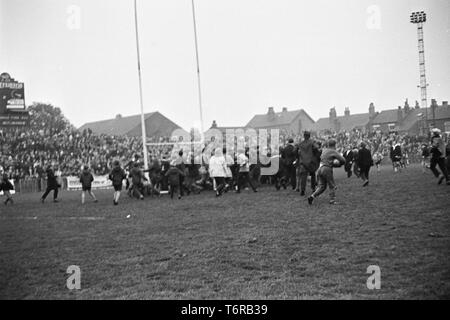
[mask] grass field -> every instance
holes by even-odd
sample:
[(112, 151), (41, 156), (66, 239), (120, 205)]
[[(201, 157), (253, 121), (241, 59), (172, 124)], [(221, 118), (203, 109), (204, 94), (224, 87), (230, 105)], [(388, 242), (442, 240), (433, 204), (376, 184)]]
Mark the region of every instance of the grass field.
[[(246, 190), (240, 194), (229, 193), (217, 199), (211, 191), (173, 201), (167, 196), (142, 201), (131, 199), (123, 194), (119, 206), (112, 206), (112, 191), (97, 191), (99, 202), (80, 205), (79, 192), (62, 192), (60, 203), (39, 203), (40, 194), (16, 195), (14, 206), (0, 206), (0, 299), (277, 299), (419, 299), (450, 298), (450, 186), (438, 185), (430, 172), (423, 174), (418, 166), (410, 167), (403, 172), (394, 174), (388, 164), (379, 174), (372, 170), (370, 187), (362, 189), (360, 179), (344, 177), (343, 169), (335, 170), (338, 206), (329, 206), (327, 192), (310, 207), (305, 198), (289, 189), (278, 191), (271, 187), (262, 187), (257, 194)], [(381, 270), (381, 290), (369, 290), (366, 285), (368, 265), (378, 265)], [(81, 268), (81, 290), (67, 290), (67, 267), (74, 264)]]

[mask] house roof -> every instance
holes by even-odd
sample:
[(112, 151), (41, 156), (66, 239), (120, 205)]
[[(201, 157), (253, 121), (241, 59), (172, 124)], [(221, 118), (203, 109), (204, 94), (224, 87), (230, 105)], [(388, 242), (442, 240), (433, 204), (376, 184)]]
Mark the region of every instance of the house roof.
[(384, 110), (380, 112), (379, 113), (374, 119), (372, 122), (374, 124), (378, 124), (393, 123), (397, 122), (398, 118), (398, 109), (392, 109), (388, 110)]
[[(91, 122), (85, 124), (78, 129), (81, 131), (89, 128), (95, 133), (100, 134), (121, 135), (125, 135), (129, 132), (141, 124), (141, 115), (135, 115), (133, 116), (121, 117), (119, 116), (113, 119)], [(147, 120), (157, 112), (152, 112), (144, 114), (144, 119)]]
[(214, 129), (218, 130), (224, 134), (226, 134), (227, 130), (235, 130), (240, 129), (244, 130), (247, 128), (243, 127), (215, 127), (211, 126), (206, 132), (208, 132), (213, 129)]
[[(399, 124), (398, 123), (398, 109), (393, 109), (381, 111), (378, 115), (373, 121), (372, 124), (376, 125), (379, 124), (393, 123), (397, 123), (395, 130), (402, 131), (406, 131), (410, 130), (413, 125), (419, 120), (418, 117), (421, 113), (425, 115), (426, 109), (424, 108), (412, 108)], [(446, 119), (450, 119), (450, 107), (446, 106), (438, 106), (435, 110), (435, 120)], [(428, 120), (431, 120), (433, 117), (433, 112), (431, 108), (432, 107), (428, 107)]]
[(318, 132), (326, 130), (330, 130), (332, 125), (331, 124), (329, 118), (319, 118), (314, 125), (314, 131), (318, 131)]
[[(436, 120), (445, 119), (450, 119), (450, 106), (439, 106), (435, 108), (435, 118)], [(433, 119), (433, 112), (431, 107), (429, 107), (428, 110), (428, 119)]]
[[(339, 116), (336, 118), (339, 124), (340, 130), (344, 130), (349, 131), (354, 129), (354, 128), (366, 126), (368, 124), (370, 116), (369, 113), (364, 113), (362, 114), (351, 114), (347, 116)], [(314, 130), (318, 132), (328, 130), (334, 130), (334, 124), (330, 122), (330, 118), (321, 118), (314, 124)]]
[(291, 124), (298, 116), (303, 115), (310, 119), (314, 124), (314, 120), (302, 109), (298, 110), (274, 113), (274, 119), (270, 119), (267, 113), (263, 114), (255, 115), (248, 123), (245, 127), (257, 128), (272, 127), (279, 126), (283, 126)]
[(245, 129), (245, 127), (239, 126), (231, 126), (229, 127), (212, 127), (209, 129), (217, 129), (221, 130), (234, 129), (232, 130), (237, 129)]
[(401, 131), (409, 131), (413, 126), (419, 119), (418, 115), (419, 116), (420, 114), (425, 112), (425, 109), (419, 108), (417, 109), (415, 108), (410, 110), (410, 111), (402, 121), (401, 124), (396, 126), (396, 130)]
[[(426, 110), (425, 108), (412, 108), (399, 124), (398, 123), (398, 109), (394, 109), (381, 111), (379, 115), (374, 119), (373, 124), (397, 123), (395, 130), (400, 131), (409, 131), (416, 122), (420, 120), (419, 117), (420, 114), (425, 114)], [(446, 119), (450, 119), (450, 107), (446, 106), (438, 106), (435, 110), (435, 120)], [(433, 112), (431, 108), (427, 108), (428, 112), (428, 120), (430, 121), (433, 117)]]
[(354, 128), (366, 126), (368, 124), (370, 117), (369, 113), (364, 113), (362, 114), (355, 114), (347, 116), (341, 116), (337, 117), (340, 125), (340, 129), (343, 130), (349, 131), (354, 129)]

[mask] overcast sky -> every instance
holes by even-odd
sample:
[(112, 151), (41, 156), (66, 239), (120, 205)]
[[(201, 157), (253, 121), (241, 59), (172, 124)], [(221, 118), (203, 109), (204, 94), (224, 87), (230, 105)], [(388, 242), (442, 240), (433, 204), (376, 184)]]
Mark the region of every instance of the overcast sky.
[[(411, 104), (420, 99), (416, 26), (408, 22), (411, 11), (425, 10), (429, 18), (425, 25), (425, 48), (429, 99), (450, 100), (450, 0), (317, 0), (311, 1), (289, 0), (195, 0), (197, 20), (205, 129), (215, 120), (222, 126), (245, 125), (254, 114), (265, 113), (268, 107), (295, 109), (303, 108), (315, 119), (328, 116), (329, 108), (336, 105), (338, 114), (343, 114), (345, 106), (353, 113), (367, 112), (370, 101), (379, 109), (395, 108), (409, 98)], [(84, 122), (140, 113), (136, 58), (133, 0), (0, 0), (0, 72), (7, 71), (17, 80), (25, 82), (26, 103), (48, 102), (61, 108), (66, 116), (79, 128)], [(145, 112), (159, 111), (186, 129), (199, 125), (199, 116), (193, 24), (190, 0), (138, 0)]]

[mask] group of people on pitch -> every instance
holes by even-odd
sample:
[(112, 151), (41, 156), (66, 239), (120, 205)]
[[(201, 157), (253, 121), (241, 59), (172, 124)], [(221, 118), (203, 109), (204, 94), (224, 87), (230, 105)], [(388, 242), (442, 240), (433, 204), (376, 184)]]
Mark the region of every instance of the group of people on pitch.
[[(311, 177), (311, 181), (314, 192), (308, 199), (310, 203), (328, 188), (330, 189), (330, 203), (335, 203), (335, 186), (332, 169), (345, 163), (345, 159), (335, 150), (336, 144), (335, 140), (329, 140), (324, 150), (310, 139), (310, 132), (305, 132), (303, 141), (294, 150), (297, 159), (294, 165), (298, 167), (298, 182), (297, 189), (301, 188), (301, 194), (305, 195), (306, 181), (309, 174)], [(216, 148), (208, 163), (208, 175), (213, 179), (216, 196), (220, 196), (233, 187), (238, 194), (245, 185), (250, 186), (255, 193), (257, 190), (249, 175), (250, 167), (249, 158), (245, 149), (238, 150), (234, 159), (221, 148)], [(114, 189), (113, 204), (118, 204), (123, 186), (123, 181), (130, 177), (132, 182), (128, 189), (131, 194), (137, 194), (139, 198), (144, 199), (141, 191), (142, 183), (146, 178), (143, 172), (153, 170), (141, 170), (139, 161), (133, 161), (128, 164), (130, 168), (128, 176), (121, 166), (119, 160), (114, 160), (109, 177)], [(163, 174), (168, 178), (169, 190), (171, 198), (178, 192), (178, 198), (182, 198), (182, 189), (185, 172), (179, 165), (183, 165), (183, 156), (182, 151), (177, 155), (173, 154), (170, 163), (170, 168)], [(46, 171), (47, 177), (47, 187), (40, 200), (44, 202), (49, 193), (53, 191), (53, 201), (58, 203), (58, 189), (62, 186), (52, 167), (48, 166)], [(84, 205), (86, 193), (97, 203), (97, 199), (92, 191), (92, 183), (94, 178), (88, 166), (84, 166), (80, 176), (82, 188), (81, 200)], [(1, 190), (4, 190), (7, 197), (6, 203), (13, 200), (9, 191), (14, 188), (5, 175), (1, 181)], [(289, 144), (282, 152), (282, 156), (285, 160), (290, 157), (291, 146)], [(316, 173), (318, 169), (317, 176), (318, 183), (316, 189)]]
[[(239, 193), (246, 182), (255, 193), (257, 191), (249, 176), (249, 159), (244, 150), (239, 150), (235, 159), (226, 153), (226, 149), (216, 148), (213, 155), (209, 158), (207, 167), (210, 179), (213, 179), (214, 190), (217, 197), (234, 187), (237, 193)], [(157, 191), (159, 191), (160, 176), (154, 171), (163, 172), (163, 176), (167, 179), (169, 195), (173, 199), (176, 193), (179, 200), (185, 192), (191, 193), (191, 189), (187, 188), (185, 182), (189, 169), (185, 167), (194, 161), (188, 154), (187, 158), (183, 158), (183, 152), (181, 149), (178, 153), (174, 152), (171, 157), (168, 168), (162, 171), (157, 164), (152, 163), (151, 167), (146, 170), (141, 170), (139, 161), (135, 161), (129, 175), (132, 181), (129, 189), (132, 193), (137, 192), (141, 200), (144, 196), (138, 191), (142, 186), (143, 180), (147, 180), (143, 173), (148, 171), (150, 175), (151, 187)], [(122, 182), (127, 176), (125, 172), (121, 167), (119, 161), (114, 161), (112, 170), (109, 176), (113, 183), (114, 191), (114, 204), (117, 205), (122, 187)], [(233, 177), (236, 177), (236, 184), (233, 183)], [(236, 170), (236, 175), (232, 173)]]
[[(281, 170), (284, 182), (290, 182), (293, 188), (304, 196), (308, 176), (311, 176), (311, 187), (313, 191), (307, 200), (310, 204), (329, 187), (330, 193), (330, 203), (335, 204), (335, 191), (336, 187), (333, 175), (333, 168), (345, 165), (346, 176), (351, 177), (352, 173), (363, 180), (363, 186), (368, 186), (370, 169), (375, 163), (378, 167), (382, 159), (382, 155), (372, 157), (371, 152), (367, 147), (366, 143), (361, 142), (358, 148), (351, 146), (341, 155), (336, 149), (336, 140), (330, 139), (326, 142), (323, 149), (321, 144), (312, 140), (309, 132), (304, 132), (304, 140), (295, 146), (291, 138), (285, 147), (281, 149)], [(226, 150), (217, 148), (209, 159), (207, 169), (209, 176), (213, 180), (215, 193), (219, 196), (231, 189), (235, 189), (239, 193), (244, 185), (249, 185), (255, 193), (256, 188), (249, 175), (250, 168), (247, 150), (238, 150), (234, 158), (227, 154)], [(130, 196), (134, 195), (143, 200), (143, 190), (146, 180), (153, 187), (154, 170), (161, 172), (153, 165), (147, 170), (141, 170), (139, 159), (135, 159), (126, 165), (128, 173), (122, 168), (118, 160), (114, 161), (109, 176), (114, 188), (114, 205), (118, 204), (124, 180), (126, 180)], [(445, 179), (447, 185), (450, 185), (449, 168), (449, 162), (450, 147), (442, 140), (440, 129), (433, 129), (429, 147), (425, 145), (422, 149), (424, 164), (429, 157), (429, 168), (441, 185)], [(162, 174), (167, 179), (171, 198), (178, 193), (178, 199), (182, 197), (188, 170), (185, 166), (182, 150), (177, 154), (173, 153), (169, 166)], [(40, 200), (44, 202), (49, 193), (53, 190), (53, 201), (58, 202), (58, 190), (61, 186), (60, 177), (50, 165), (46, 169), (47, 181), (47, 187)], [(85, 165), (80, 175), (80, 181), (82, 185), (81, 200), (83, 204), (87, 193), (97, 203), (97, 199), (91, 189), (94, 178), (89, 168)], [(5, 172), (0, 172), (0, 190), (7, 196), (3, 204), (13, 203), (11, 192), (15, 188)], [(399, 145), (393, 145), (391, 152), (391, 160), (395, 162), (402, 158), (402, 152)], [(150, 179), (143, 174), (150, 171)]]
[[(350, 149), (344, 153), (345, 157), (336, 150), (336, 140), (330, 138), (322, 148), (321, 143), (312, 140), (310, 132), (305, 131), (303, 135), (303, 140), (298, 145), (294, 145), (292, 138), (286, 147), (282, 150), (281, 155), (287, 169), (291, 178), (290, 180), (293, 188), (300, 192), (301, 197), (305, 195), (307, 181), (308, 175), (311, 179), (311, 185), (312, 193), (308, 198), (309, 205), (328, 188), (330, 192), (330, 204), (336, 204), (335, 195), (336, 185), (333, 174), (333, 168), (340, 167), (345, 164), (346, 171), (350, 170), (353, 164), (357, 168), (358, 175), (363, 181), (363, 186), (369, 185), (369, 175), (370, 167), (374, 165), (371, 153), (364, 142), (361, 142), (359, 148)], [(295, 174), (297, 179), (291, 177)]]
[[(425, 174), (426, 169), (430, 169), (435, 177), (438, 179), (438, 184), (442, 184), (445, 179), (447, 185), (450, 185), (450, 178), (449, 174), (450, 170), (450, 142), (446, 144), (441, 134), (441, 130), (437, 128), (433, 128), (431, 131), (431, 136), (430, 143), (423, 143), (421, 147), (422, 167)], [(402, 168), (406, 168), (407, 164), (407, 160), (400, 144), (401, 143), (394, 143), (390, 149), (390, 159), (391, 159), (394, 172), (400, 172)], [(441, 171), (437, 170), (437, 166)]]

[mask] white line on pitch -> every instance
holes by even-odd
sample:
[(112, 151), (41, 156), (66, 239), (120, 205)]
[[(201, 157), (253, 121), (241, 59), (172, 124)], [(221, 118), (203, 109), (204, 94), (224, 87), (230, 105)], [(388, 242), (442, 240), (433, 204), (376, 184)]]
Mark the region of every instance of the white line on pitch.
[[(59, 219), (78, 220), (104, 220), (107, 218), (103, 217), (56, 217), (49, 216), (45, 217), (41, 217), (38, 219), (46, 219), (44, 218), (51, 219)], [(39, 218), (37, 217), (0, 217), (1, 220), (36, 220)]]

